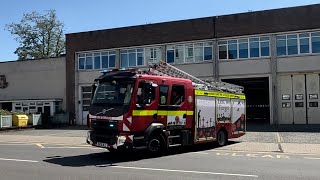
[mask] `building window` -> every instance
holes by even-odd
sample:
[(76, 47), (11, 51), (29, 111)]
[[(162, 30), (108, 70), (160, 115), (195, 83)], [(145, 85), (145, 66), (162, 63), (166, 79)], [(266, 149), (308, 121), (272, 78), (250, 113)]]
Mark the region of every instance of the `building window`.
[(204, 60), (207, 61), (213, 60), (213, 47), (212, 43), (204, 43), (203, 53), (204, 55)]
[(167, 46), (167, 62), (170, 63), (180, 64), (187, 63), (199, 62), (212, 60), (213, 58), (213, 47), (211, 42), (201, 42), (197, 43), (193, 43), (176, 45), (171, 45)]
[(158, 63), (161, 59), (161, 51), (160, 47), (153, 47), (151, 48), (145, 48), (145, 54), (146, 62), (151, 63)]
[(218, 41), (219, 51), (219, 59), (228, 59), (227, 52), (227, 41), (220, 41), (219, 43)]
[(320, 32), (313, 32), (311, 33), (290, 34), (288, 35), (280, 35), (276, 36), (277, 50), (277, 55), (280, 56), (291, 55), (295, 55), (313, 53), (320, 53)]
[(85, 69), (85, 54), (79, 54), (78, 58), (79, 60), (79, 67), (77, 68), (81, 69)]
[(79, 70), (88, 70), (95, 69), (95, 70), (99, 69), (114, 68), (115, 66), (115, 52), (113, 51), (105, 51), (107, 52), (102, 52), (86, 53), (82, 53), (78, 55), (79, 66), (78, 64), (78, 66)]
[(248, 58), (249, 53), (247, 52), (249, 52), (248, 45), (248, 39), (240, 39), (239, 42), (239, 58)]
[(260, 40), (260, 50), (261, 54), (259, 54), (263, 57), (268, 56), (270, 56), (270, 49), (269, 45), (270, 39), (269, 37), (261, 37)]
[(260, 50), (259, 45), (259, 38), (251, 38), (249, 39), (250, 43), (250, 57), (259, 57), (259, 48)]
[(298, 48), (297, 35), (287, 35), (287, 48), (288, 52), (287, 50), (288, 55), (294, 55), (298, 54)]
[(229, 59), (238, 59), (238, 53), (237, 44), (237, 40), (229, 40), (228, 43), (228, 55)]
[(101, 53), (94, 53), (94, 69), (100, 69), (101, 67)]
[(249, 38), (244, 38), (235, 40), (226, 40), (218, 41), (219, 57), (220, 60), (229, 59), (243, 59), (250, 58), (263, 57), (270, 56), (270, 41), (269, 37), (253, 37)]
[(144, 59), (143, 55), (144, 51), (143, 49), (131, 49), (127, 50), (121, 50), (121, 67), (133, 67), (140, 66), (144, 65)]
[(286, 36), (278, 36), (276, 37), (277, 51), (277, 55), (280, 56), (287, 55), (287, 50), (286, 45), (287, 47), (286, 42)]
[(304, 34), (299, 34), (299, 38), (300, 50), (300, 54), (309, 53), (310, 53), (310, 38), (309, 33), (302, 33)]
[(311, 33), (312, 51), (312, 53), (320, 53), (320, 32), (315, 32), (317, 33)]
[(92, 69), (93, 68), (93, 64), (92, 53), (88, 53), (86, 54), (85, 69)]

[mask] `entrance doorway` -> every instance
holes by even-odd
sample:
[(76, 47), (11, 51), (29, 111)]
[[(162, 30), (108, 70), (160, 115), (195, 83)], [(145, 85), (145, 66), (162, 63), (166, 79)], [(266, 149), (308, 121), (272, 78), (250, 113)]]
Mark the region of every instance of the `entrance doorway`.
[(269, 88), (269, 78), (267, 77), (263, 77), (261, 78), (252, 78), (230, 79), (222, 79), (222, 81), (242, 86), (244, 87), (244, 93), (246, 96), (246, 109), (247, 123), (250, 124), (270, 124), (270, 109)]

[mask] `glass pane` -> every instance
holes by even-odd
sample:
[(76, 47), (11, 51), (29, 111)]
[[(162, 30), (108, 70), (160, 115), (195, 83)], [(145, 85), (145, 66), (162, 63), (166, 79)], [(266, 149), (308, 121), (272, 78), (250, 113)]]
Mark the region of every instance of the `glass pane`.
[(85, 58), (79, 58), (79, 69), (85, 69)]
[(212, 47), (204, 47), (204, 60), (212, 60), (213, 58), (213, 52), (211, 51), (213, 51)]
[(174, 63), (174, 59), (175, 55), (174, 50), (167, 50), (167, 63)]
[(87, 56), (86, 59), (86, 69), (92, 69), (93, 67), (93, 60), (91, 56)]
[(265, 41), (267, 42), (261, 42), (260, 44), (261, 52), (261, 56), (269, 56), (270, 51), (269, 48), (269, 41)]
[(121, 67), (128, 67), (129, 63), (128, 65), (128, 54), (121, 54)]
[(298, 54), (298, 52), (297, 39), (288, 39), (287, 42), (288, 46), (287, 44), (288, 48), (288, 55), (291, 55)]
[(313, 37), (318, 36), (319, 37), (320, 36), (320, 32), (314, 32), (316, 33), (311, 33), (312, 38)]
[(176, 52), (175, 57), (175, 63), (178, 63), (176, 64), (180, 63), (184, 63), (184, 46), (178, 45), (180, 46), (176, 46), (175, 54)]
[(137, 49), (137, 52), (143, 52), (143, 49)]
[(241, 43), (248, 43), (248, 39), (240, 39), (239, 41), (239, 45)]
[(137, 51), (135, 49), (132, 49), (128, 50), (128, 53), (135, 53)]
[(102, 68), (108, 68), (108, 56), (102, 56)]
[(229, 59), (237, 59), (238, 58), (237, 51), (237, 44), (229, 44), (228, 47), (228, 51)]
[(91, 99), (91, 93), (83, 93), (82, 96), (85, 100), (86, 97), (87, 99)]
[(101, 62), (100, 59), (100, 53), (99, 56), (95, 56), (94, 59), (94, 69), (100, 69), (101, 68), (100, 63)]
[(288, 54), (286, 52), (286, 41), (284, 40), (277, 40), (277, 44), (276, 42), (277, 46), (277, 56), (280, 56)]
[(250, 45), (250, 57), (259, 57), (259, 42), (251, 42)]
[(228, 44), (233, 44), (237, 43), (237, 40), (230, 40), (229, 39)]
[(116, 54), (115, 51), (111, 51), (110, 50), (109, 55), (115, 55)]
[(103, 52), (102, 51), (101, 56), (108, 56), (108, 52)]
[(85, 54), (79, 54), (79, 57), (85, 57)]
[(137, 66), (136, 61), (137, 63), (136, 58), (136, 53), (134, 52), (135, 53), (132, 52), (130, 53), (129, 54), (129, 67)]
[(138, 66), (140, 66), (144, 65), (143, 60), (143, 53), (138, 53), (137, 56), (137, 62)]
[(289, 39), (292, 39), (297, 38), (297, 35), (287, 35), (288, 40)]
[(218, 41), (218, 45), (223, 45), (227, 44), (227, 41)]
[(115, 67), (115, 58), (116, 60), (115, 55), (110, 55), (109, 58), (109, 68)]
[(185, 49), (186, 58), (185, 56), (185, 62), (193, 62), (193, 58), (194, 54), (193, 50), (193, 46), (186, 46)]
[(285, 40), (286, 38), (286, 36), (276, 36), (276, 40)]
[(248, 58), (248, 43), (242, 43), (240, 44), (239, 45), (239, 58)]
[(203, 61), (203, 48), (202, 44), (196, 44), (195, 46), (194, 53), (195, 57), (195, 61), (198, 62)]
[(248, 41), (252, 42), (259, 41), (259, 38), (255, 37), (256, 38), (250, 38), (250, 40)]
[(305, 53), (309, 53), (310, 46), (309, 43), (309, 38), (303, 38), (305, 39), (300, 39), (300, 52), (301, 54)]
[(320, 51), (320, 37), (312, 37), (312, 53), (319, 53)]
[(302, 33), (304, 34), (299, 34), (299, 36), (300, 38), (305, 37), (309, 37), (309, 33)]
[(86, 87), (82, 87), (82, 92), (90, 92), (91, 94), (92, 88), (89, 86), (84, 86)]
[(219, 46), (219, 59), (227, 59), (227, 46), (225, 45), (221, 46)]
[(262, 37), (261, 36), (260, 41), (269, 41), (269, 37), (264, 36), (266, 37)]

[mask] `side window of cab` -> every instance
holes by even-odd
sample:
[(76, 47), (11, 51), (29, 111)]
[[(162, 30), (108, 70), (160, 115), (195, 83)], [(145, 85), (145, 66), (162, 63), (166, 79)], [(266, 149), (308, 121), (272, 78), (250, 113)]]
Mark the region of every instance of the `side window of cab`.
[(167, 85), (159, 85), (159, 105), (167, 105), (168, 98), (169, 86)]
[(185, 86), (183, 85), (172, 85), (172, 90), (171, 94), (170, 105), (174, 105), (178, 106), (182, 104), (185, 100)]
[(137, 94), (137, 104), (140, 104), (149, 105), (153, 102), (154, 102), (156, 94), (156, 86), (154, 86), (154, 84), (150, 82), (140, 81), (142, 82), (139, 82)]

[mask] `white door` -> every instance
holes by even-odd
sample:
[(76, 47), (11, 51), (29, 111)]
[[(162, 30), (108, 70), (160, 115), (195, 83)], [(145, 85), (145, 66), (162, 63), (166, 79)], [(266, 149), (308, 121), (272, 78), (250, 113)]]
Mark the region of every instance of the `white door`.
[(82, 87), (81, 88), (81, 97), (82, 99), (81, 104), (82, 114), (81, 121), (81, 125), (87, 125), (87, 116), (89, 112), (88, 109), (91, 103), (91, 95), (92, 91), (91, 90), (91, 86), (84, 86)]
[(320, 81), (319, 74), (308, 74), (306, 75), (307, 91), (307, 100), (308, 124), (320, 124), (320, 120), (319, 95), (320, 90), (319, 89), (319, 85)]
[(294, 117), (294, 124), (306, 124), (306, 100), (305, 96), (306, 92), (305, 79), (305, 75), (293, 75), (292, 79), (293, 85), (293, 103), (294, 109), (293, 107)]
[(282, 124), (293, 124), (293, 106), (292, 86), (292, 76), (290, 75), (286, 76), (281, 76), (279, 77), (280, 91), (279, 97), (280, 107), (280, 119), (279, 123)]

